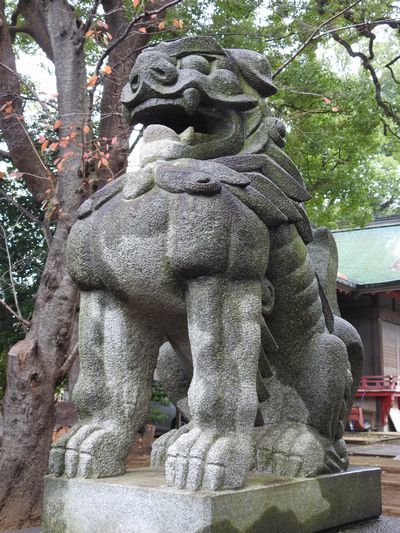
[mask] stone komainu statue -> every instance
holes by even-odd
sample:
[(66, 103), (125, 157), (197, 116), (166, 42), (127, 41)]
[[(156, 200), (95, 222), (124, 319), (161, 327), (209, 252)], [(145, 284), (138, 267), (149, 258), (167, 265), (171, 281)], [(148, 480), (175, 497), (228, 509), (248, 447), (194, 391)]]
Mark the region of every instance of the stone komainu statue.
[(130, 123), (145, 124), (139, 170), (122, 176), (94, 194), (81, 207), (67, 245), (70, 274), (81, 289), (80, 333), (81, 373), (73, 396), (81, 420), (51, 448), (50, 470), (57, 475), (99, 477), (122, 474), (134, 433), (145, 422), (155, 367), (168, 395), (191, 422), (157, 439), (152, 454), (153, 464), (165, 464), (167, 484), (177, 487), (219, 489), (243, 486), (249, 468), (290, 476), (309, 476), (346, 470), (348, 461), (342, 434), (362, 368), (362, 344), (354, 328), (338, 316), (335, 288), (337, 257), (334, 241), (326, 227), (313, 231), (302, 205), (309, 197), (300, 174), (283, 150), (285, 127), (273, 116), (264, 98), (276, 93), (267, 58), (252, 51), (221, 48), (213, 38), (195, 37), (159, 44), (140, 53), (122, 97)]

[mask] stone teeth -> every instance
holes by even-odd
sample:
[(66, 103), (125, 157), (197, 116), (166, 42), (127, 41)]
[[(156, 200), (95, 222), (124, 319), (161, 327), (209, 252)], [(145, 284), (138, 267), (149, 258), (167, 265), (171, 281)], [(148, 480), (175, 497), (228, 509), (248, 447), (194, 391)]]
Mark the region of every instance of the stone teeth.
[(166, 126), (158, 124), (153, 124), (155, 125), (150, 125), (145, 128), (143, 135), (143, 142), (148, 143), (161, 140), (167, 140), (180, 141), (180, 138), (176, 132), (170, 128)]
[(185, 107), (186, 112), (190, 115), (192, 115), (196, 110), (199, 104), (200, 100), (200, 94), (198, 90), (194, 88), (189, 88), (184, 91), (183, 95), (183, 99)]
[(195, 131), (193, 126), (190, 126), (182, 132), (179, 136), (180, 140), (189, 145), (194, 144), (195, 140)]

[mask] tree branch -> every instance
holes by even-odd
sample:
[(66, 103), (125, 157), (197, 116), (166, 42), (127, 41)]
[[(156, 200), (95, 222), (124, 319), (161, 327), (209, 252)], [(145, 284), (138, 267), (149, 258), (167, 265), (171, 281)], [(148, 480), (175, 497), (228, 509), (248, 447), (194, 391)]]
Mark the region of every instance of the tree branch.
[(398, 83), (399, 85), (400, 81), (396, 79), (392, 68), (391, 67), (392, 65), (400, 59), (400, 55), (399, 55), (395, 57), (395, 58), (385, 65), (385, 68), (388, 68), (391, 74), (391, 76), (393, 80), (397, 85)]
[(15, 71), (11, 68), (6, 65), (2, 62), (0, 62), (0, 67), (1, 67), (7, 70), (14, 76), (25, 86), (35, 99), (41, 106), (47, 117), (52, 123), (54, 119), (47, 106), (40, 98), (37, 92), (25, 82), (25, 80)]
[(348, 6), (338, 13), (332, 16), (325, 21), (320, 24), (311, 34), (307, 39), (290, 58), (289, 58), (273, 73), (272, 78), (274, 78), (288, 66), (316, 37), (322, 28), (333, 22), (337, 18), (341, 16), (348, 11), (361, 2), (361, 0), (356, 0), (354, 3)]
[(4, 301), (5, 300), (0, 299), (0, 304), (13, 316), (19, 321), (21, 322), (24, 327), (25, 330), (30, 327), (30, 322), (25, 319), (21, 316)]
[(350, 44), (347, 41), (333, 31), (332, 36), (334, 40), (344, 47), (348, 54), (352, 57), (358, 57), (361, 61), (363, 68), (369, 72), (374, 86), (375, 94), (375, 99), (378, 105), (384, 112), (387, 117), (392, 119), (400, 127), (400, 116), (396, 114), (389, 103), (383, 100), (382, 95), (382, 88), (376, 72), (369, 58), (363, 53), (354, 51)]
[(16, 26), (12, 25), (8, 26), (8, 29), (13, 39), (14, 39), (15, 34), (20, 33), (27, 33), (25, 34), (32, 36), (30, 37), (34, 37), (32, 30), (29, 26), (25, 25), (19, 25), (21, 26), (15, 25)]
[(75, 361), (79, 355), (79, 350), (78, 343), (76, 343), (72, 351), (67, 356), (65, 361), (62, 366), (61, 366), (57, 372), (57, 376), (56, 381), (59, 382), (63, 380), (66, 376), (73, 365)]
[[(158, 14), (171, 7), (181, 2), (183, 0), (171, 0), (158, 9), (144, 11), (132, 19), (127, 26), (121, 36), (111, 42), (111, 43), (107, 48), (102, 54), (99, 59), (95, 69), (95, 75), (98, 75), (105, 58), (109, 55), (111, 51), (121, 44), (130, 33), (133, 27), (140, 21)], [(91, 91), (94, 93), (96, 86), (96, 84)]]
[(31, 221), (40, 226), (41, 230), (42, 230), (49, 249), (52, 241), (52, 235), (49, 226), (47, 222), (41, 220), (34, 215), (27, 209), (20, 204), (10, 195), (0, 188), (0, 197), (4, 198), (9, 204), (14, 206), (17, 209), (27, 218)]
[(400, 141), (400, 135), (395, 132), (387, 123), (382, 117), (381, 120), (384, 126), (384, 133), (386, 136), (386, 130), (390, 132), (396, 139)]
[(351, 29), (356, 29), (359, 27), (367, 25), (369, 26), (373, 25), (375, 27), (381, 25), (390, 25), (390, 23), (400, 23), (400, 19), (378, 19), (380, 20), (366, 22), (358, 23), (351, 24), (333, 29), (325, 31), (319, 34), (314, 38), (320, 38), (331, 34), (335, 32), (343, 31)]
[[(9, 106), (11, 112), (5, 112), (4, 107), (0, 114), (0, 126), (3, 138), (7, 145), (8, 151), (14, 165), (22, 175), (28, 188), (38, 203), (43, 202), (46, 198), (46, 191), (49, 187), (52, 174), (51, 170), (46, 166), (30, 137), (24, 122), (21, 95), (21, 82), (27, 85), (22, 78), (17, 74), (15, 58), (10, 35), (3, 10), (1, 8), (0, 13), (0, 107)], [(32, 88), (28, 86), (28, 90), (32, 93)], [(37, 93), (35, 99), (40, 102)], [(34, 176), (40, 176), (39, 180)]]
[(4, 302), (5, 306), (9, 307), (9, 310), (12, 310), (14, 314), (23, 324), (25, 331), (27, 331), (27, 326), (23, 323), (27, 321), (22, 320), (22, 314), (19, 306), (18, 297), (15, 285), (13, 274), (13, 267), (10, 253), (7, 240), (7, 235), (5, 230), (2, 224), (0, 224), (0, 229), (3, 235), (4, 245), (7, 258), (8, 267), (12, 293), (13, 295), (15, 306), (16, 311), (15, 312)]
[[(45, 3), (40, 0), (20, 0), (17, 7), (11, 18), (11, 23), (8, 27), (10, 33), (13, 41), (17, 32), (24, 32), (31, 36), (52, 62), (53, 58), (53, 52), (44, 15)], [(23, 16), (24, 21), (23, 25), (19, 26), (17, 24), (19, 15)]]
[(83, 36), (85, 36), (86, 32), (89, 30), (95, 16), (97, 12), (99, 6), (101, 2), (101, 0), (95, 0), (93, 4), (91, 12), (89, 16), (82, 29), (83, 33)]
[(11, 155), (7, 151), (0, 149), (0, 156), (1, 158), (10, 159), (8, 160), (12, 161)]

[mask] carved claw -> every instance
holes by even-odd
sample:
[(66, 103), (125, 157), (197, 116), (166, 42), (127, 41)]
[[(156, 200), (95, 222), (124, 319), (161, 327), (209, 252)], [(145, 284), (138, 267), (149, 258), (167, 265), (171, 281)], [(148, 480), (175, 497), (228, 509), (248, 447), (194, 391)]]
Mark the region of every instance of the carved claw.
[(64, 474), (65, 468), (65, 459), (66, 447), (69, 441), (72, 437), (79, 429), (82, 425), (77, 424), (71, 428), (69, 432), (61, 436), (61, 438), (55, 442), (52, 446), (50, 450), (49, 461), (49, 472), (54, 475), (58, 477)]
[(129, 445), (124, 432), (115, 424), (109, 421), (99, 424), (91, 424), (76, 426), (53, 446), (50, 456), (50, 471), (58, 476), (65, 473), (68, 478), (80, 477), (89, 478), (108, 477), (123, 474), (125, 470), (125, 457)]
[(338, 440), (337, 445), (333, 446), (330, 440), (318, 434), (316, 430), (307, 425), (293, 422), (284, 425), (264, 427), (255, 434), (256, 460), (256, 466), (257, 470), (281, 476), (298, 477), (307, 477), (342, 471), (347, 468), (347, 454), (342, 449)]
[(167, 454), (166, 469), (167, 485), (179, 488), (187, 488), (193, 490), (207, 489), (212, 490), (219, 490), (225, 488), (238, 488), (244, 484), (251, 459), (251, 447), (250, 438), (234, 433), (227, 435), (222, 435), (216, 432), (201, 432), (198, 428), (194, 428), (188, 433), (180, 437), (169, 449)]
[(160, 466), (165, 464), (166, 459), (168, 450), (173, 443), (182, 435), (189, 432), (193, 427), (193, 423), (189, 422), (188, 424), (184, 425), (180, 428), (171, 430), (165, 434), (159, 437), (153, 444), (151, 456), (151, 462), (152, 466)]

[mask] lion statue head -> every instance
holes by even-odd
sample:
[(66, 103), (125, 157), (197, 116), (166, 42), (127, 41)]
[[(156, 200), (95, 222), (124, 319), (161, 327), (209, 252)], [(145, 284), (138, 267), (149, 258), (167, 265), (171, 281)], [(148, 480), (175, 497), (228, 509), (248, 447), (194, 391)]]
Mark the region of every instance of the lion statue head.
[(129, 82), (123, 90), (122, 101), (126, 108), (126, 115), (130, 123), (141, 123), (145, 125), (143, 159), (146, 163), (156, 158), (175, 159), (181, 158), (208, 159), (241, 153), (256, 153), (263, 149), (262, 140), (271, 137), (278, 146), (283, 147), (285, 131), (283, 123), (272, 116), (264, 99), (276, 93), (271, 77), (271, 67), (266, 57), (254, 51), (235, 49), (223, 49), (212, 37), (188, 37), (177, 41), (165, 42), (147, 49), (139, 55), (130, 76)]

